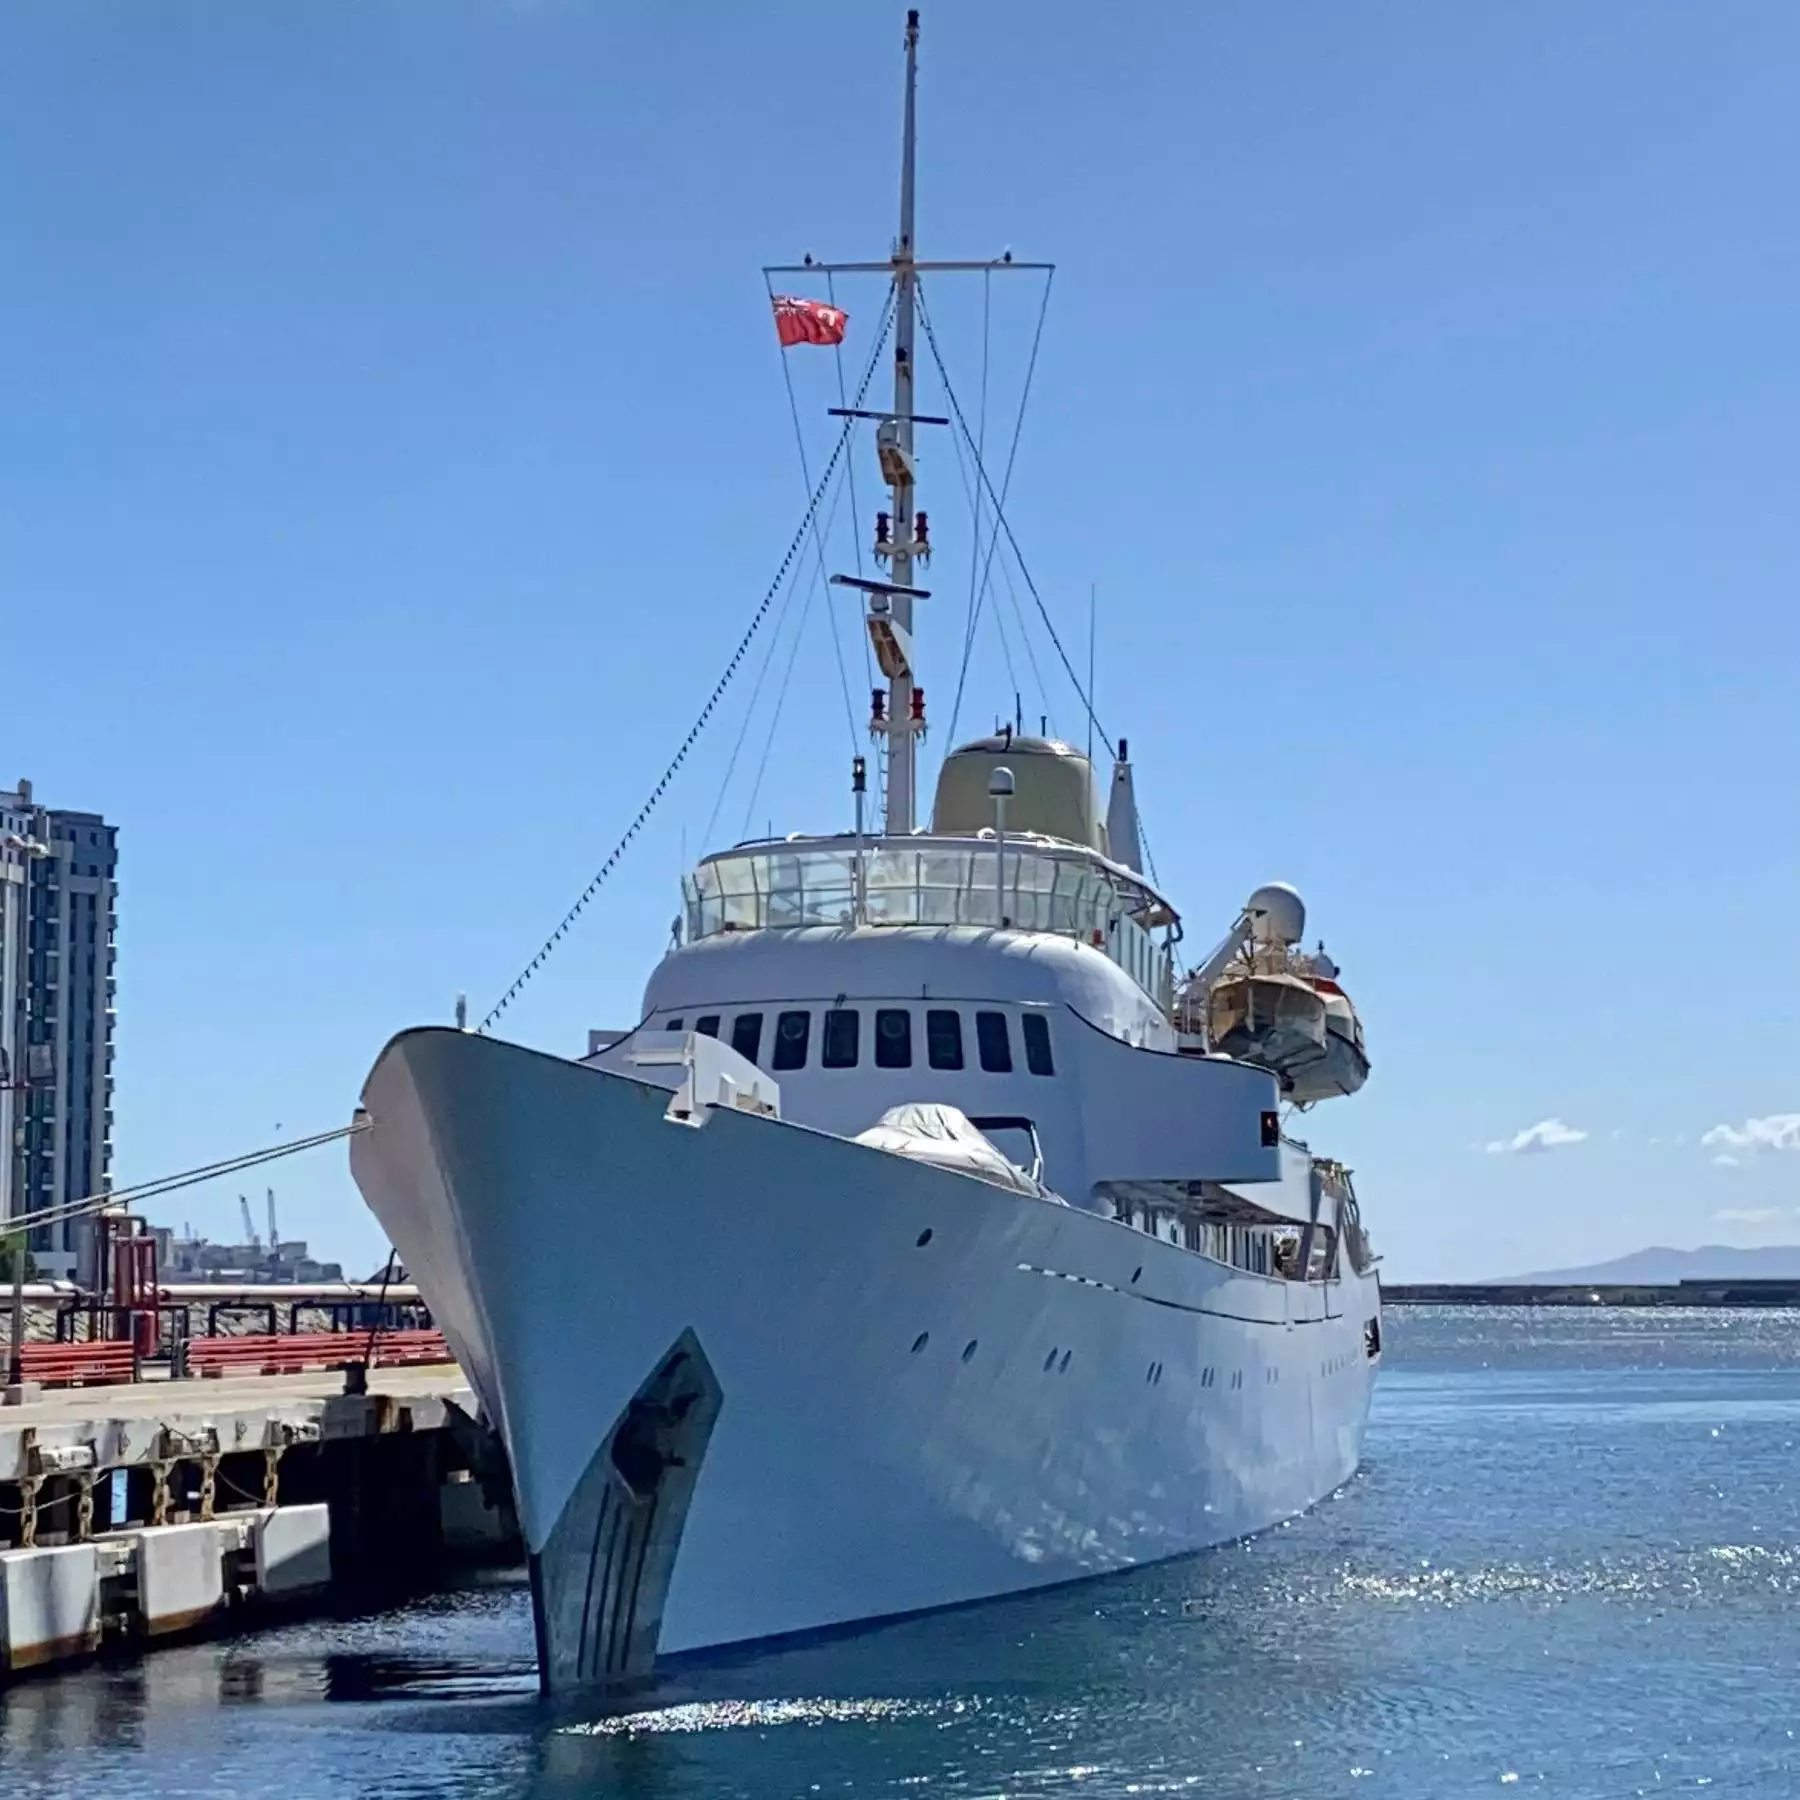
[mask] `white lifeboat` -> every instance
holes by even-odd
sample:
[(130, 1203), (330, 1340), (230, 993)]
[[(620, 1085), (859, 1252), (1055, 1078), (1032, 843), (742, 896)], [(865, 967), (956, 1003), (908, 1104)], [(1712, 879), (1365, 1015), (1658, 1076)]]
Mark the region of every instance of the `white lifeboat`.
[(1356, 1093), (1367, 1080), (1370, 1068), (1361, 1021), (1350, 999), (1337, 982), (1334, 968), (1331, 975), (1313, 974), (1309, 982), (1324, 1003), (1324, 1031), (1323, 1055), (1294, 1070), (1287, 1085), (1289, 1097), (1299, 1104)]
[(1223, 944), (1191, 977), (1177, 1003), (1175, 1022), (1184, 1049), (1222, 1054), (1267, 1069), (1277, 1077), (1286, 1098), (1299, 1105), (1354, 1093), (1366, 1083), (1370, 1067), (1360, 1019), (1338, 979), (1340, 971), (1321, 945), (1311, 956), (1297, 948), (1306, 915), (1298, 894), (1284, 884), (1270, 883), (1254, 892)]
[(1283, 970), (1240, 967), (1227, 970), (1210, 988), (1207, 997), (1207, 1032), (1212, 1047), (1239, 1060), (1258, 1064), (1281, 1077), (1325, 1056), (1327, 1007), (1324, 997), (1303, 977)]

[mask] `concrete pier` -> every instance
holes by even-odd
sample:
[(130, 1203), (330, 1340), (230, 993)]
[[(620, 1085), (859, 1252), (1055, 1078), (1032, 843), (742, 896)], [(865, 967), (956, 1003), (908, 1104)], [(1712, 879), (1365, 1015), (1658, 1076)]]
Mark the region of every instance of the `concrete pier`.
[(1689, 1278), (1673, 1284), (1594, 1284), (1442, 1283), (1382, 1284), (1382, 1298), (1385, 1305), (1402, 1306), (1715, 1308), (1800, 1308), (1800, 1281), (1780, 1278), (1755, 1278), (1723, 1280)]
[(254, 1622), (273, 1608), (355, 1609), (428, 1586), (450, 1564), (518, 1553), (506, 1474), (496, 1442), (477, 1422), (474, 1396), (454, 1366), (372, 1370), (364, 1393), (346, 1393), (344, 1374), (175, 1381), (63, 1390), (0, 1408), (0, 1679), (84, 1657), (108, 1642), (140, 1643)]

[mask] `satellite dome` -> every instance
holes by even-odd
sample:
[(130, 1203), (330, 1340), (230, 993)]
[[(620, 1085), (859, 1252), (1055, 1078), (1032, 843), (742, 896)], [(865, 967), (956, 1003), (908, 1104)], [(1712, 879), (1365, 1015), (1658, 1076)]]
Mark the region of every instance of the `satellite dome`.
[(1258, 887), (1244, 904), (1251, 936), (1259, 944), (1291, 945), (1300, 941), (1304, 934), (1306, 913), (1304, 903), (1296, 889), (1287, 883), (1273, 882)]

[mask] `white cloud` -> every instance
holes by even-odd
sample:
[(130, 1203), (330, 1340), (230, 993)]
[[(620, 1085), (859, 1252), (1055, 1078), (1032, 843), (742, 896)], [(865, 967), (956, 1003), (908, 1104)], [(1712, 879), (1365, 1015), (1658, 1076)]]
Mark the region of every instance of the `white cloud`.
[(1488, 1142), (1485, 1147), (1487, 1154), (1533, 1154), (1573, 1145), (1586, 1139), (1589, 1134), (1584, 1130), (1571, 1127), (1559, 1118), (1552, 1117), (1520, 1130), (1511, 1139)]
[(1711, 1161), (1715, 1166), (1733, 1168), (1740, 1166), (1740, 1159), (1728, 1153), (1719, 1153), (1712, 1157)]
[(1701, 1146), (1725, 1154), (1741, 1152), (1758, 1153), (1764, 1151), (1800, 1151), (1800, 1112), (1774, 1114), (1746, 1119), (1742, 1125), (1719, 1124), (1705, 1132), (1700, 1139)]
[(1764, 1224), (1782, 1216), (1781, 1208), (1771, 1207), (1755, 1208), (1722, 1208), (1713, 1215), (1718, 1222), (1750, 1224)]

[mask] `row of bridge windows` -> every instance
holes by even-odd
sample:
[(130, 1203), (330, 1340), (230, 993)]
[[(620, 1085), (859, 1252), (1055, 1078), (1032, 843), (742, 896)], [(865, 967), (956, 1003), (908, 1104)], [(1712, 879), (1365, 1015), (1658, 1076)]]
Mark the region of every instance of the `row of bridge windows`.
[[(915, 1016), (912, 1008), (872, 1008), (869, 1036), (873, 1066), (884, 1069), (906, 1069), (915, 1066)], [(863, 1055), (864, 1012), (856, 1008), (825, 1008), (818, 1033), (820, 1066), (829, 1070), (859, 1067)], [(955, 1008), (927, 1008), (922, 1016), (925, 1063), (934, 1070), (957, 1071), (967, 1067), (963, 1015)], [(814, 1035), (812, 1011), (791, 1008), (775, 1014), (767, 1064), (774, 1073), (807, 1067)], [(1015, 1070), (1011, 1023), (1005, 1011), (983, 1009), (974, 1012), (974, 1047), (980, 1070), (1001, 1075)], [(1041, 1014), (1026, 1011), (1019, 1020), (1025, 1067), (1033, 1075), (1054, 1076), (1055, 1066), (1048, 1020)], [(735, 1052), (761, 1065), (767, 1014), (754, 1010), (733, 1015), (728, 1039)], [(704, 1035), (723, 1037), (724, 1015), (709, 1013), (695, 1016), (693, 1030)], [(674, 1032), (686, 1029), (683, 1016), (668, 1018), (663, 1029)]]

